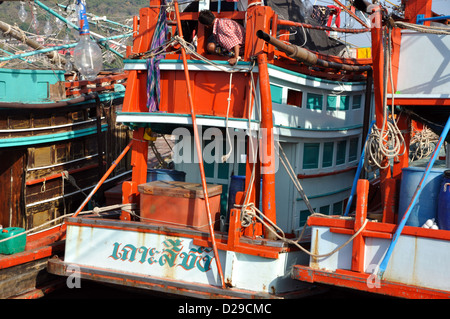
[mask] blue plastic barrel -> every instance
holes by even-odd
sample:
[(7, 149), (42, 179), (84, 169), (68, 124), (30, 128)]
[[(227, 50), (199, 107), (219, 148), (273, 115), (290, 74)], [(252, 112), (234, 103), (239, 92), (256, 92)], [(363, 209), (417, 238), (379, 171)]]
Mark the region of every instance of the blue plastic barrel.
[(233, 208), (234, 208), (236, 193), (244, 190), (245, 184), (245, 176), (233, 175), (232, 175), (230, 179), (229, 189), (228, 198), (228, 211)]
[[(229, 191), (228, 196), (228, 211), (233, 208), (234, 208), (236, 193), (242, 191), (244, 191), (245, 185), (245, 176), (236, 175), (232, 175), (230, 179)], [(260, 193), (260, 204), (259, 206), (261, 210), (262, 200), (262, 196)], [(262, 182), (261, 180), (260, 191), (261, 193), (262, 191)], [(227, 216), (227, 223), (228, 221), (228, 214)]]
[(444, 173), (443, 179), (441, 184), (439, 193), (438, 198), (438, 203), (437, 222), (439, 229), (450, 230), (450, 170), (446, 170)]
[(180, 181), (184, 182), (186, 173), (182, 171), (180, 171), (169, 169), (148, 169), (147, 172), (147, 182), (156, 181), (156, 180), (163, 181)]
[[(432, 168), (426, 180), (422, 186), (422, 191), (415, 204), (405, 225), (410, 226), (420, 227), (429, 219), (437, 217), (437, 208), (438, 196), (443, 174), (445, 169)], [(419, 167), (408, 167), (402, 169), (403, 174), (400, 188), (398, 221), (400, 222), (407, 209), (425, 171), (425, 168)]]

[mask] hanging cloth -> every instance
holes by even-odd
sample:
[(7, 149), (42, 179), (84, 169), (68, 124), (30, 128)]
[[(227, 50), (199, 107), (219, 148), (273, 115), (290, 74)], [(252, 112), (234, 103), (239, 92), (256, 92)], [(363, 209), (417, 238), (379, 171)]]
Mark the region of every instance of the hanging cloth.
[(331, 9), (327, 7), (319, 5), (314, 5), (313, 7), (313, 11), (311, 15), (311, 19), (312, 18), (321, 26), (325, 26), (330, 16), (330, 13)]
[[(158, 54), (160, 55), (153, 56), (147, 59), (147, 69), (148, 73), (147, 82), (147, 106), (150, 112), (155, 112), (159, 110), (160, 96), (160, 72), (159, 63), (163, 56), (162, 54)], [(166, 11), (165, 0), (162, 0), (161, 7), (158, 19), (152, 41), (151, 45), (150, 50), (156, 49), (164, 44), (166, 36), (168, 30), (166, 16)]]
[(341, 8), (338, 7), (333, 5), (329, 5), (327, 6), (331, 11), (329, 16), (328, 17), (327, 27), (331, 27), (333, 16), (334, 15), (336, 15), (335, 23), (337, 28), (340, 28), (340, 16)]

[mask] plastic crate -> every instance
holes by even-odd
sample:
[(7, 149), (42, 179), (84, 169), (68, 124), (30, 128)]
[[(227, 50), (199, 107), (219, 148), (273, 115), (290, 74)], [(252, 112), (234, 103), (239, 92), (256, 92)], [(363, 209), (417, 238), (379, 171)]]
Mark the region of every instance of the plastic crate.
[[(26, 238), (25, 229), (18, 227), (10, 227), (4, 228), (0, 231), (0, 239), (5, 241), (0, 241), (0, 254), (12, 254), (24, 251), (26, 243)], [(4, 240), (5, 239), (12, 237), (19, 234), (22, 233), (24, 234), (7, 240)]]

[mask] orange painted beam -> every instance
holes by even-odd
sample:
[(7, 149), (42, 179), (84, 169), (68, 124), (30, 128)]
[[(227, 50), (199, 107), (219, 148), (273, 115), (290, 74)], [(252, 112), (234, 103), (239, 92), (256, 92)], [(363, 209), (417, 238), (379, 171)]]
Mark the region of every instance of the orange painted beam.
[[(267, 62), (267, 57), (265, 53), (257, 55), (260, 85), (261, 103), (261, 128), (262, 132), (261, 149), (261, 164), (262, 188), (262, 211), (267, 218), (275, 224), (276, 224), (276, 212), (275, 189), (275, 144), (273, 130), (273, 124), (272, 105), (269, 78)], [(274, 239), (277, 237), (266, 228), (264, 228), (264, 232), (265, 238)]]
[[(409, 0), (407, 2), (406, 0), (402, 1), (405, 6), (405, 9), (404, 14), (406, 22), (412, 23), (416, 23), (416, 18), (418, 14), (422, 14), (426, 17), (424, 18), (428, 18), (432, 17), (432, 1), (428, 0)], [(428, 26), (430, 25), (430, 21), (426, 21), (425, 20), (424, 25)]]
[(323, 270), (313, 269), (307, 266), (295, 265), (292, 271), (292, 278), (311, 283), (319, 283), (354, 289), (361, 291), (386, 295), (404, 298), (417, 299), (446, 299), (450, 298), (450, 293), (446, 291), (431, 289), (383, 280), (376, 281), (372, 274), (355, 272), (343, 270), (336, 270), (335, 272)]
[[(356, 213), (354, 225), (354, 232), (358, 231), (363, 225), (367, 217), (367, 208), (369, 188), (369, 181), (364, 179), (360, 179), (357, 183), (357, 194)], [(363, 272), (364, 270), (365, 246), (365, 239), (361, 233), (353, 239), (352, 257), (352, 271)]]

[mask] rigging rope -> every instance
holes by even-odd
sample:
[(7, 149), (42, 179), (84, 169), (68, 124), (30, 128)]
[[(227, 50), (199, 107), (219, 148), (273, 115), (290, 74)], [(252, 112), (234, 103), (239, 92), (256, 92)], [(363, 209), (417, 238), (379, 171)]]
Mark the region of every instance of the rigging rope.
[[(305, 229), (305, 225), (301, 235), (297, 240), (287, 239), (282, 229), (275, 224), (263, 214), (260, 210), (255, 207), (254, 203), (249, 203), (246, 205), (234, 205), (238, 207), (242, 207), (245, 211), (248, 216), (256, 218), (259, 221), (272, 233), (279, 239), (289, 244), (293, 244), (305, 253), (312, 257), (317, 258), (321, 258), (330, 256), (337, 252), (349, 244), (356, 237), (364, 230), (369, 220), (367, 218), (361, 227), (343, 244), (337, 247), (331, 251), (327, 253), (323, 254), (316, 254), (309, 251), (299, 244)], [(310, 216), (317, 216), (321, 217), (332, 218), (331, 216), (315, 213)], [(262, 219), (260, 216), (257, 215), (262, 215)], [(265, 222), (266, 219), (269, 222)], [(278, 233), (280, 231), (281, 235)]]
[(408, 29), (424, 33), (443, 35), (450, 35), (450, 28), (447, 27), (447, 28), (439, 26), (431, 26), (419, 25), (411, 23), (409, 23), (401, 21), (397, 21), (396, 20), (395, 25), (400, 28)]

